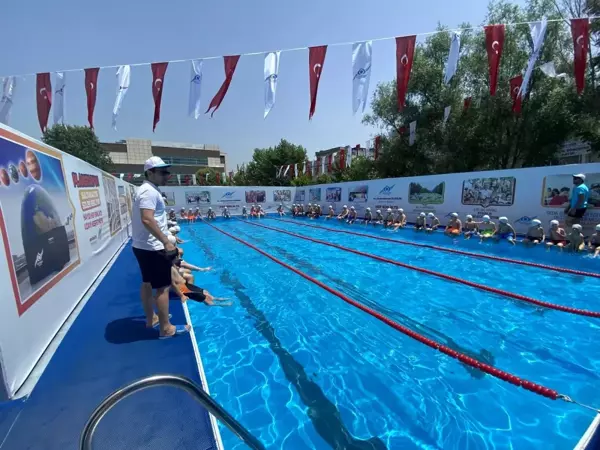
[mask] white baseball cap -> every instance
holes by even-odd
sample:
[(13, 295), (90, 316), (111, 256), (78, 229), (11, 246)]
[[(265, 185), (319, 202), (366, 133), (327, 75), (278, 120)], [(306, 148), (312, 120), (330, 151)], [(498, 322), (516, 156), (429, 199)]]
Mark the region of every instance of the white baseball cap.
[(426, 215), (429, 217), (435, 217), (435, 216), (433, 212), (430, 212)]
[(403, 208), (398, 208), (398, 210), (401, 214), (402, 213), (404, 212)]
[(466, 214), (466, 219), (473, 219), (473, 216), (469, 214), (467, 216)]
[(572, 229), (581, 230), (582, 228), (583, 227), (579, 224), (574, 224), (572, 227)]
[(553, 225), (559, 226), (557, 225), (559, 225), (559, 221), (557, 220), (551, 220), (550, 224)]
[(595, 229), (596, 231), (600, 231), (600, 224), (596, 225)]
[(170, 235), (168, 236), (167, 237), (169, 242), (174, 245), (178, 242), (177, 241), (175, 237), (176, 236)]
[(573, 178), (579, 178), (584, 181), (585, 181), (586, 177), (585, 174), (573, 174)]
[(504, 216), (503, 216), (499, 218), (499, 222), (502, 223), (506, 223), (504, 224), (508, 223), (508, 218)]
[(147, 159), (144, 165), (144, 171), (145, 171), (157, 168), (166, 168), (171, 166), (171, 164), (166, 164), (160, 157), (156, 156), (152, 156), (151, 158)]
[(541, 221), (538, 219), (533, 219), (531, 222), (532, 225), (541, 225)]
[(452, 214), (451, 212), (451, 217), (456, 218), (458, 217), (458, 213), (454, 212)]
[(393, 210), (391, 208), (387, 208), (387, 212), (391, 212)]

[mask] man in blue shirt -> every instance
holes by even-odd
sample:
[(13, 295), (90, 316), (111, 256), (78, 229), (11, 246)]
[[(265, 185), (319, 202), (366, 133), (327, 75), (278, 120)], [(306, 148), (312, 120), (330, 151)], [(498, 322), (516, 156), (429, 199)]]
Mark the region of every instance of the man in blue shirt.
[(585, 183), (585, 174), (573, 174), (573, 181), (574, 187), (571, 193), (570, 204), (565, 210), (566, 217), (565, 222), (568, 227), (571, 227), (575, 224), (579, 224), (587, 209), (589, 197), (589, 190)]

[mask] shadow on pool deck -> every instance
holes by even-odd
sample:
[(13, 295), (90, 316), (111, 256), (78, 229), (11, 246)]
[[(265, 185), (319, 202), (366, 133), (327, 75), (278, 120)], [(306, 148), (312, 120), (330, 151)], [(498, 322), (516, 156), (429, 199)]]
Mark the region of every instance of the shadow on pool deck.
[[(28, 449), (63, 450), (77, 449), (81, 431), (92, 412), (104, 398), (117, 389), (137, 379), (159, 373), (183, 375), (200, 384), (200, 379), (190, 337), (186, 336), (165, 340), (158, 340), (158, 330), (146, 330), (139, 295), (140, 274), (129, 244), (124, 249), (77, 318), (48, 365), (29, 398), (0, 405), (0, 448), (14, 450)], [(178, 449), (215, 449), (216, 445), (208, 413), (188, 395), (171, 387), (160, 387), (135, 394), (119, 403), (100, 423), (94, 445), (95, 449), (128, 450), (140, 448), (161, 450)], [(171, 303), (172, 322), (176, 324), (186, 323), (180, 301)]]

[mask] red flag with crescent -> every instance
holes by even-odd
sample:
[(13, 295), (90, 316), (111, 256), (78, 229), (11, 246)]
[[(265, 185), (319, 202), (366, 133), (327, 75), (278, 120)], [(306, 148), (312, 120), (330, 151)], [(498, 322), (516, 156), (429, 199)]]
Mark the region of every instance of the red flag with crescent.
[(209, 107), (205, 113), (205, 114), (209, 112), (212, 108), (214, 108), (211, 114), (211, 118), (220, 106), (229, 88), (239, 60), (241, 55), (234, 55), (232, 56), (224, 56), (224, 63), (225, 79), (222, 84), (219, 90), (215, 95), (211, 101)]
[(486, 40), (486, 48), (488, 57), (490, 90), (490, 95), (494, 96), (496, 92), (498, 74), (498, 70), (503, 49), (505, 33), (505, 26), (501, 24), (499, 25), (490, 25), (484, 27)]
[(340, 169), (343, 170), (345, 169), (346, 161), (346, 152), (345, 148), (341, 148), (340, 150), (339, 163)]
[(583, 91), (585, 82), (585, 73), (589, 48), (589, 18), (580, 18), (578, 19), (571, 19), (571, 27), (574, 50), (574, 70), (577, 92), (579, 95)]
[(510, 89), (511, 97), (513, 101), (513, 105), (512, 109), (515, 114), (520, 114), (522, 106), (522, 97), (519, 95), (521, 84), (522, 86), (523, 78), (521, 74), (510, 79)]
[(463, 103), (463, 111), (467, 111), (470, 107), (472, 103), (472, 97), (465, 97)]
[(217, 171), (215, 175), (216, 181), (216, 183), (219, 184), (221, 183), (221, 174), (218, 172)]
[(379, 156), (379, 153), (381, 145), (381, 136), (376, 136), (374, 142), (374, 159), (377, 160)]
[(155, 108), (154, 110), (153, 133), (160, 118), (160, 112), (163, 90), (164, 83), (164, 79), (168, 65), (167, 61), (162, 63), (152, 63), (151, 68), (153, 77), (152, 92), (154, 100)]
[(96, 103), (97, 91), (97, 81), (99, 72), (99, 68), (86, 68), (85, 71), (85, 87), (87, 100), (88, 122), (91, 129), (94, 129), (93, 122), (93, 117)]
[(38, 119), (41, 130), (44, 134), (47, 129), (47, 125), (52, 102), (52, 91), (50, 73), (38, 73), (36, 80), (36, 95)]
[(319, 83), (326, 55), (327, 46), (309, 47), (309, 71), (310, 93), (310, 103), (309, 120), (311, 120), (316, 108), (317, 95)]
[(405, 105), (406, 93), (410, 77), (414, 56), (416, 36), (396, 37), (396, 62), (397, 68), (396, 73), (397, 81), (397, 90), (398, 110), (402, 111)]
[(328, 173), (330, 173), (332, 169), (333, 154), (329, 154), (328, 157), (327, 165), (328, 167)]

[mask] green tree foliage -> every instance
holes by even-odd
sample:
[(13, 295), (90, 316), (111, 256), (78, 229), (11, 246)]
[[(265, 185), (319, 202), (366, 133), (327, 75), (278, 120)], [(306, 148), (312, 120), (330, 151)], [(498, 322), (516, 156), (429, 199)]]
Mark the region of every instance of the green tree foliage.
[(80, 126), (62, 125), (58, 124), (50, 128), (49, 127), (42, 137), (43, 142), (49, 145), (85, 161), (107, 172), (111, 171), (113, 164), (108, 152), (102, 148), (98, 139), (93, 130), (84, 126)]
[[(196, 172), (196, 178), (199, 185), (213, 186), (220, 185), (225, 185), (222, 180), (223, 176), (222, 170), (211, 167), (203, 167)], [(217, 182), (217, 173), (219, 173), (220, 180), (221, 181)], [(208, 182), (207, 179), (207, 173), (208, 175)], [(227, 180), (228, 183), (228, 177)]]
[[(440, 26), (440, 33), (431, 36), (416, 48), (406, 105), (402, 112), (398, 112), (396, 82), (380, 83), (375, 90), (372, 102), (372, 113), (364, 117), (363, 122), (383, 130), (382, 150), (375, 166), (380, 177), (404, 176), (546, 165), (556, 162), (557, 154), (564, 141), (571, 139), (587, 140), (597, 152), (600, 148), (600, 127), (596, 94), (590, 80), (582, 96), (577, 96), (572, 79), (572, 42), (569, 28), (564, 21), (549, 22), (543, 49), (537, 65), (553, 60), (559, 73), (564, 72), (570, 75), (570, 80), (546, 77), (539, 69), (535, 69), (520, 114), (513, 114), (509, 80), (525, 71), (533, 47), (528, 25), (507, 26), (504, 48), (501, 60), (496, 95), (490, 97), (487, 55), (483, 31), (479, 29), (464, 31), (461, 36), (461, 56), (457, 73), (447, 87), (443, 83), (443, 75), (450, 45), (450, 33)], [(542, 18), (561, 19), (554, 0), (529, 0), (524, 8), (501, 0), (490, 3), (485, 23), (518, 23)], [(408, 146), (409, 124), (417, 120), (416, 144)], [(443, 125), (445, 106), (451, 106), (450, 119)], [(472, 97), (471, 106), (465, 110), (463, 100)], [(470, 28), (469, 24), (463, 24), (460, 28)]]
[(283, 138), (275, 147), (263, 148), (256, 148), (253, 154), (252, 161), (247, 164), (243, 181), (245, 185), (268, 186), (290, 185), (290, 180), (287, 178), (277, 178), (277, 170), (280, 166), (298, 163), (303, 163), (307, 158), (306, 149), (300, 145), (292, 144)]

